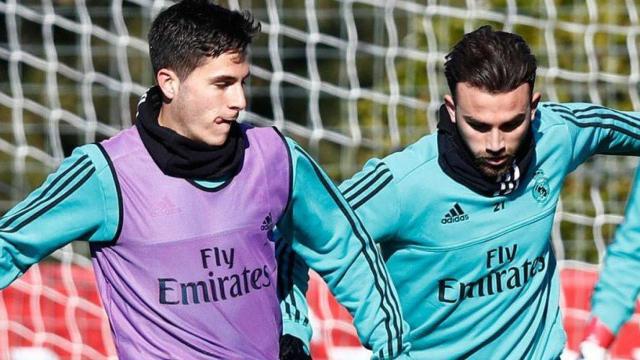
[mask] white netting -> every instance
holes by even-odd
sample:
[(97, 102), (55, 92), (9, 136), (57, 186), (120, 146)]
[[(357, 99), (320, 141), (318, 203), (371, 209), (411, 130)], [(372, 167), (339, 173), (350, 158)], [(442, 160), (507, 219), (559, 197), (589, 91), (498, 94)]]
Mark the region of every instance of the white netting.
[[(443, 71), (444, 56), (463, 33), (484, 24), (519, 33), (530, 43), (540, 62), (537, 85), (546, 100), (594, 102), (623, 110), (640, 110), (639, 20), (637, 3), (632, 0), (604, 1), (500, 0), (434, 1), (233, 0), (222, 4), (251, 10), (263, 25), (263, 32), (251, 48), (252, 76), (248, 88), (250, 104), (242, 120), (276, 125), (295, 138), (319, 160), (337, 182), (352, 175), (371, 156), (381, 156), (410, 143), (435, 129), (437, 109), (447, 91)], [(146, 33), (154, 16), (172, 2), (156, 1), (13, 0), (0, 2), (0, 208), (5, 211), (35, 187), (77, 145), (100, 140), (131, 124), (137, 99), (153, 81), (147, 57)], [(55, 347), (57, 352), (73, 358), (100, 358), (113, 351), (105, 321), (99, 319), (103, 345), (88, 345), (84, 326), (102, 317), (100, 308), (78, 292), (77, 270), (87, 268), (86, 245), (75, 244), (55, 253), (59, 271), (51, 285), (36, 274), (19, 281), (10, 290), (25, 296), (26, 305), (16, 307), (15, 293), (0, 292), (0, 357), (9, 358), (8, 349), (19, 341)], [(568, 179), (552, 237), (559, 258), (597, 263), (620, 220), (636, 159), (601, 156), (589, 162)], [(64, 307), (48, 312), (41, 303), (49, 300)], [(47, 320), (63, 323), (61, 332), (50, 331)]]

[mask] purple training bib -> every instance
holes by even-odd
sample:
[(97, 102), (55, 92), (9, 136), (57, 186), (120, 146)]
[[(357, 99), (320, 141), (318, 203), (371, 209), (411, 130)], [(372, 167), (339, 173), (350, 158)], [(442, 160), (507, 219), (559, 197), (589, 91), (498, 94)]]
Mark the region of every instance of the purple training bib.
[(92, 246), (92, 255), (98, 286), (110, 321), (118, 355), (122, 359), (277, 359), (281, 317), (276, 289), (277, 273), (274, 245), (271, 233), (274, 224), (283, 214), (289, 197), (290, 165), (285, 142), (273, 128), (254, 128), (242, 125), (248, 145), (241, 171), (231, 181), (215, 190), (210, 190), (184, 179), (163, 175), (144, 146), (135, 126), (102, 143), (115, 169), (122, 201), (121, 233), (113, 244)]

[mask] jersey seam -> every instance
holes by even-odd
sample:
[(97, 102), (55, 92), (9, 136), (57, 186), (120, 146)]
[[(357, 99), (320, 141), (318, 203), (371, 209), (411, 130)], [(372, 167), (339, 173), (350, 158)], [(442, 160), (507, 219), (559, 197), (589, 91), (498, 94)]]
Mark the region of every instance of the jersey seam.
[[(541, 124), (537, 131), (544, 131), (552, 127), (557, 126), (561, 126), (566, 127), (566, 121), (559, 119), (555, 116), (556, 112), (551, 109), (550, 106), (559, 106), (564, 107), (566, 106), (556, 103), (543, 103), (536, 111), (541, 113), (538, 120)], [(542, 112), (547, 113), (547, 117), (542, 115)], [(545, 119), (543, 123), (543, 119)]]
[[(394, 198), (397, 199), (397, 206), (394, 207), (395, 216), (395, 220), (394, 224), (399, 224), (399, 222), (402, 206), (402, 197), (397, 190), (398, 185), (395, 180), (393, 176), (393, 172), (389, 169), (391, 172), (392, 178), (390, 183), (393, 187)], [(393, 239), (397, 238), (400, 230), (400, 226), (394, 226), (394, 230), (392, 234), (390, 234), (391, 238)], [(375, 243), (375, 239), (374, 240)]]
[[(271, 183), (264, 156), (263, 155), (267, 152), (260, 151), (258, 156), (261, 169), (264, 175), (266, 185), (268, 190), (267, 193), (272, 193), (273, 188)], [(275, 208), (273, 200), (270, 196), (266, 196), (267, 199), (269, 212), (275, 212)], [(255, 142), (262, 151), (262, 145), (257, 139)], [(261, 191), (261, 197), (265, 196)], [(285, 214), (281, 213), (279, 218)], [(252, 128), (255, 129), (261, 129), (259, 128)], [(246, 135), (248, 140), (248, 133), (247, 135)]]
[[(389, 170), (391, 172), (392, 178), (390, 183), (397, 189), (394, 189), (394, 195), (397, 194), (398, 195), (394, 197), (397, 199), (398, 205), (395, 209), (396, 223), (398, 223), (401, 217), (402, 201), (402, 197), (398, 191), (396, 191), (400, 184), (402, 182), (415, 172), (424, 167), (429, 167), (435, 161), (437, 164), (438, 154), (439, 155), (437, 151), (432, 155), (427, 159), (425, 159), (418, 164), (411, 168), (412, 169), (401, 176), (397, 177), (396, 178), (394, 170), (385, 159), (381, 160)], [(397, 238), (400, 231), (400, 227), (396, 226), (393, 232), (390, 236), (392, 239)]]
[[(107, 200), (104, 187), (101, 176), (103, 174), (104, 168), (100, 169), (102, 170), (96, 172), (96, 174), (99, 185), (101, 191), (102, 203), (103, 214), (102, 218), (104, 219), (108, 218)], [(110, 241), (114, 241), (115, 240), (115, 236), (114, 235), (114, 239), (110, 239)], [(117, 228), (118, 224), (117, 226), (116, 224), (116, 230)]]
[[(570, 150), (571, 156), (570, 158), (572, 163), (574, 162), (575, 150), (575, 141), (570, 130), (567, 122), (565, 121), (561, 124), (563, 124), (563, 128), (571, 140), (570, 144), (573, 146), (569, 146)], [(567, 144), (566, 141), (565, 144)]]
[[(255, 224), (251, 223), (248, 223), (240, 225), (220, 231), (216, 232), (208, 232), (204, 234), (198, 235), (193, 236), (185, 239), (177, 239), (160, 242), (163, 244), (173, 244), (178, 243), (182, 241), (186, 241), (196, 239), (203, 236), (207, 236), (213, 238), (219, 238), (231, 233), (240, 232), (244, 230), (251, 233), (255, 233)], [(144, 242), (145, 238), (143, 235), (138, 237), (128, 237), (126, 241), (134, 243), (139, 247), (144, 248), (149, 247), (153, 247), (157, 245), (157, 243), (150, 243)]]
[[(107, 151), (101, 144), (97, 143), (95, 145), (97, 146), (104, 158), (106, 165), (99, 172), (101, 175), (105, 168), (109, 170), (115, 188), (118, 213), (117, 220), (116, 229), (112, 239), (106, 241), (108, 242), (115, 243), (119, 238), (122, 230), (124, 218), (124, 207), (122, 194), (115, 166)], [(99, 175), (98, 177), (98, 181), (101, 191), (102, 191), (103, 203), (104, 218), (108, 217), (106, 193), (102, 179)]]
[[(430, 166), (432, 162), (437, 161), (439, 153), (436, 153), (429, 158), (424, 160), (420, 163), (416, 165), (403, 175), (397, 178), (398, 179), (398, 183), (404, 180), (415, 172), (424, 167)], [(393, 173), (392, 169), (387, 165), (387, 167), (392, 171), (392, 175)], [(386, 164), (389, 164), (384, 160), (382, 161)]]
[[(101, 176), (99, 176), (103, 173), (102, 169), (97, 175), (99, 184), (101, 190), (101, 194), (103, 203), (102, 209), (103, 207), (103, 218), (109, 218), (108, 214), (107, 203), (107, 199), (104, 187)], [(119, 233), (118, 229), (120, 225), (120, 220), (118, 220), (118, 222), (116, 225), (116, 231), (114, 234), (113, 238), (112, 238), (106, 241), (116, 241), (119, 236), (118, 233)], [(118, 214), (118, 219), (119, 219), (119, 215)], [(118, 202), (120, 202), (119, 199)]]
[(450, 246), (437, 247), (427, 246), (419, 244), (413, 245), (413, 246), (422, 248), (434, 252), (441, 252), (462, 249), (482, 243), (493, 240), (505, 235), (530, 224), (536, 222), (554, 212), (555, 212), (555, 207), (550, 207), (534, 217), (513, 225), (499, 232), (493, 233), (489, 236), (484, 236), (473, 239), (464, 243)]
[(273, 129), (281, 140), (287, 154), (287, 158), (289, 173), (288, 179), (289, 187), (288, 185), (287, 199), (286, 203), (282, 210), (280, 217), (275, 223), (279, 223), (288, 211), (291, 206), (293, 198), (294, 169), (293, 162), (293, 154), (288, 142), (287, 141), (285, 136), (280, 132), (278, 128), (274, 126)]
[[(415, 172), (424, 167), (432, 166), (431, 164), (435, 162), (437, 164), (438, 155), (437, 151), (436, 154), (432, 155), (429, 159), (425, 159), (424, 161), (417, 165), (408, 172), (402, 176), (396, 179), (393, 169), (387, 165), (393, 177), (391, 182), (396, 189), (394, 189), (394, 193), (398, 195), (394, 197), (398, 200), (397, 201), (398, 205), (395, 210), (396, 220), (397, 224), (400, 220), (403, 207), (402, 205), (403, 201), (401, 194), (397, 190), (398, 187), (400, 187), (400, 183), (402, 182)], [(393, 233), (391, 234), (392, 238), (397, 238), (400, 231), (400, 226), (396, 226)]]

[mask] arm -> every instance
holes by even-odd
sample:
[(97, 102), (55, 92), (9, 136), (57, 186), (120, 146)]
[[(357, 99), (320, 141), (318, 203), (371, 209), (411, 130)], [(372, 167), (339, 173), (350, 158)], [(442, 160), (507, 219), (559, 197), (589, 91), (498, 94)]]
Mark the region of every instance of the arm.
[(340, 303), (347, 308), (352, 315), (362, 343), (367, 347), (372, 349), (374, 358), (392, 358), (408, 351), (409, 344), (404, 341), (404, 335), (407, 331), (407, 325), (403, 322), (399, 304), (395, 290), (378, 252), (371, 238), (351, 209), (328, 178), (309, 156), (293, 142), (289, 141), (294, 174), (292, 197), (290, 207), (278, 224), (285, 240), (292, 243), (293, 250), (302, 257), (309, 266), (321, 275)]
[(624, 221), (617, 230), (613, 242), (608, 246), (602, 270), (592, 298), (592, 321), (587, 336), (604, 348), (608, 347), (623, 324), (629, 319), (635, 307), (635, 302), (640, 292), (640, 282), (636, 279), (640, 271), (640, 167), (638, 169), (628, 203)]
[[(400, 208), (398, 204), (399, 198), (393, 175), (385, 163), (378, 159), (372, 159), (367, 162), (362, 170), (339, 186), (340, 191), (360, 219), (375, 243), (380, 243), (393, 237), (398, 231)], [(291, 253), (290, 246), (286, 245), (281, 247), (287, 255), (278, 257), (279, 267), (293, 270), (293, 280), (281, 287), (281, 308), (283, 316), (283, 334), (288, 334), (300, 339), (308, 350), (313, 332), (308, 320), (308, 306), (305, 296), (308, 286), (308, 267), (300, 257)], [(287, 265), (291, 256), (295, 260), (293, 268)]]
[(117, 195), (111, 172), (105, 159), (96, 145), (87, 145), (75, 150), (72, 155), (64, 160), (56, 171), (50, 175), (42, 185), (0, 218), (0, 289), (6, 287), (30, 267), (54, 251), (75, 240), (85, 239), (90, 241), (111, 240), (117, 231), (119, 213)]
[[(301, 355), (302, 353), (309, 354), (312, 331), (308, 313), (308, 305), (306, 301), (306, 292), (308, 288), (309, 277), (308, 273), (309, 269), (305, 262), (294, 252), (289, 244), (281, 236), (276, 230), (276, 255), (278, 263), (278, 293), (283, 323), (283, 336), (280, 343), (280, 360), (299, 359), (295, 354)], [(299, 340), (293, 342), (287, 335)], [(285, 355), (292, 354), (292, 356)]]
[(397, 190), (396, 180), (385, 162), (379, 159), (375, 158), (368, 161), (360, 172), (356, 173), (352, 178), (345, 181), (339, 186), (341, 192), (352, 208), (365, 226), (367, 231), (376, 243), (382, 243), (396, 237), (399, 231), (401, 206), (400, 201), (400, 194)]
[(640, 155), (640, 114), (632, 112), (623, 112), (592, 104), (576, 103), (568, 103), (564, 104), (548, 104), (542, 105), (553, 111), (555, 115), (565, 120), (571, 142), (571, 158), (568, 171), (572, 171), (589, 157), (595, 154)]

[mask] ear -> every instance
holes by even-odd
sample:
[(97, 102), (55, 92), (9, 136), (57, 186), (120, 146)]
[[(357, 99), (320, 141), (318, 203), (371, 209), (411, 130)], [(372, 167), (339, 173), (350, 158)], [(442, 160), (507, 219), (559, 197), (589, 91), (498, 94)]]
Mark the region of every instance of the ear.
[(455, 103), (451, 95), (445, 95), (444, 98), (445, 105), (450, 117), (451, 121), (454, 123), (456, 123), (455, 111), (456, 113)]
[(179, 78), (175, 72), (171, 70), (166, 68), (162, 68), (157, 72), (156, 76), (156, 80), (165, 97), (170, 100), (174, 98), (177, 94), (179, 90), (180, 82)]
[(531, 109), (530, 107), (531, 115), (531, 119), (534, 119), (535, 117), (536, 110), (541, 98), (541, 94), (538, 92), (536, 92), (532, 94), (531, 103)]

